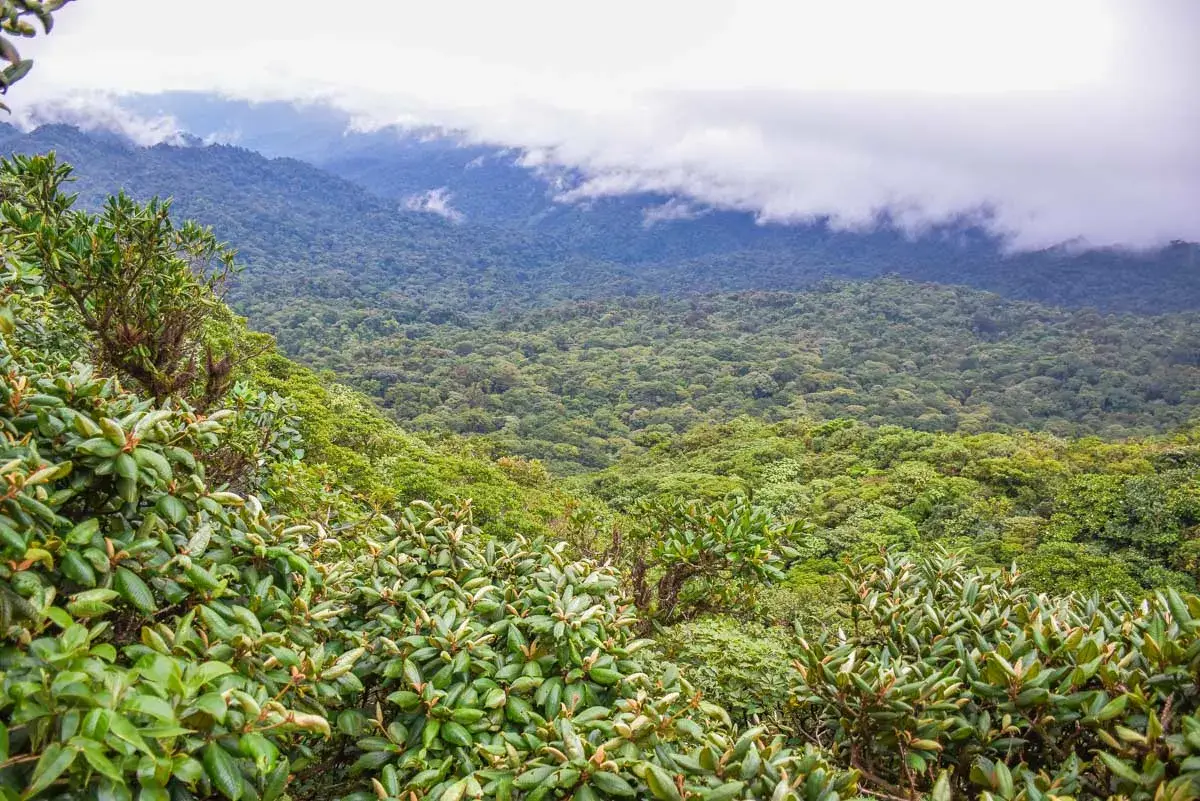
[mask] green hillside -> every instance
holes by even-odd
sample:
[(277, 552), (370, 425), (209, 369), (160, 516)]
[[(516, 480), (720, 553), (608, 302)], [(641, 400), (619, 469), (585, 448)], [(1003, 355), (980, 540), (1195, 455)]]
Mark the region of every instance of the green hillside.
[(1064, 310), (1009, 301), (968, 289), (884, 279), (872, 282), (831, 284), (809, 293), (753, 293), (672, 300), (644, 298), (576, 303), (524, 314), (498, 314), (463, 325), (398, 325), (376, 310), (323, 314), (301, 306), (264, 320), (289, 356), (336, 371), (408, 426), (486, 436), (508, 452), (543, 459), (564, 473), (605, 466), (621, 452), (646, 448), (698, 424), (750, 415), (773, 421), (803, 415), (826, 419), (849, 417), (875, 424), (896, 424), (927, 431), (1043, 430), (1065, 436), (1092, 434), (1119, 437), (1169, 430), (1194, 419), (1200, 400), (1200, 317), (1190, 314), (1150, 317)]
[[(842, 798), (1186, 801), (1200, 796), (1200, 432), (1194, 420), (1200, 363), (1195, 314), (1110, 315), (1014, 302), (966, 288), (894, 280), (823, 284), (812, 291), (582, 299), (625, 288), (540, 241), (407, 218), (297, 162), (273, 162), (233, 148), (146, 151), (50, 128), (112, 166), (111, 179), (140, 193), (181, 180), (180, 206), (89, 191), (79, 202), (68, 193), (70, 170), (50, 156), (0, 159), (0, 796), (5, 801), (629, 801), (837, 801)], [(0, 80), (9, 87), (30, 70), (11, 39), (48, 31), (62, 2), (0, 2)], [(316, 199), (332, 185), (359, 209), (341, 218)], [(242, 274), (224, 236), (238, 239), (249, 267)]]

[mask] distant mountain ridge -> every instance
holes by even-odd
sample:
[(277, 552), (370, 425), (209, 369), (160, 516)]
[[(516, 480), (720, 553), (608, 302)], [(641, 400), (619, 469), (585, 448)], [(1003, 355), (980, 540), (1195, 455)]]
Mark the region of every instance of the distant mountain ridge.
[[(257, 105), (205, 96), (175, 95), (128, 99), (141, 115), (169, 114), (188, 133), (186, 146), (137, 147), (114, 134), (49, 124), (26, 134), (8, 125), (0, 129), (0, 149), (8, 153), (56, 150), (76, 168), (83, 202), (94, 202), (122, 187), (138, 197), (174, 194), (179, 212), (210, 225), (239, 247), (248, 266), (242, 308), (298, 292), (345, 302), (394, 305), (401, 317), (459, 314), (505, 306), (614, 295), (804, 289), (825, 278), (868, 278), (891, 273), (918, 280), (974, 286), (1014, 298), (1071, 307), (1092, 306), (1102, 310), (1156, 312), (1200, 309), (1200, 278), (1194, 246), (1179, 244), (1150, 254), (1056, 250), (1004, 256), (995, 240), (976, 228), (945, 227), (914, 240), (886, 227), (867, 233), (835, 231), (822, 224), (802, 226), (758, 225), (750, 214), (688, 206), (686, 199), (644, 195), (597, 199), (581, 205), (556, 202), (556, 192), (579, 178), (569, 174), (547, 176), (521, 164), (517, 152), (463, 143), (447, 132), (385, 130), (347, 134), (348, 118), (324, 106)], [(242, 145), (204, 144), (226, 136)]]

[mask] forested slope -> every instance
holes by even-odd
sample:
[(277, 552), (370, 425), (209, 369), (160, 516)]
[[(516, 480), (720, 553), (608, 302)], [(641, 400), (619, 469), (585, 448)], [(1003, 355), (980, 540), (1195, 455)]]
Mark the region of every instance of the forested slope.
[[(89, 205), (122, 188), (140, 199), (173, 196), (181, 214), (218, 227), (241, 251), (247, 271), (235, 286), (234, 300), (253, 320), (305, 297), (337, 308), (380, 308), (402, 321), (455, 319), (495, 309), (540, 306), (567, 299), (728, 291), (806, 289), (828, 278), (870, 278), (894, 273), (915, 280), (971, 285), (1015, 298), (1069, 306), (1154, 313), (1200, 309), (1200, 277), (1195, 246), (1181, 244), (1150, 253), (1058, 250), (1004, 256), (999, 243), (976, 228), (938, 230), (914, 239), (885, 226), (868, 233), (831, 231), (825, 224), (761, 226), (748, 214), (721, 212), (645, 226), (642, 212), (669, 199), (645, 197), (602, 199), (583, 207), (563, 206), (544, 196), (536, 225), (511, 225), (487, 216), (457, 224), (436, 214), (406, 210), (400, 196), (386, 197), (293, 158), (271, 159), (229, 145), (137, 148), (113, 134), (85, 133), (65, 125), (47, 125), (25, 135), (9, 125), (0, 130), (0, 147), (6, 152), (40, 153), (55, 150), (76, 167), (76, 190)], [(509, 207), (526, 203), (529, 186), (516, 190), (522, 197), (507, 201), (506, 177), (475, 187), (487, 202)], [(464, 157), (456, 148), (444, 145), (416, 159), (424, 170), (443, 153)], [(380, 144), (380, 159), (392, 151)]]
[(633, 509), (642, 498), (678, 494), (717, 499), (729, 493), (748, 493), (784, 518), (800, 517), (813, 525), (800, 539), (805, 558), (797, 580), (812, 571), (827, 572), (848, 555), (858, 558), (880, 550), (919, 551), (935, 543), (968, 553), (978, 563), (1002, 567), (1016, 562), (1032, 586), (1047, 591), (1104, 589), (1138, 593), (1140, 588), (1172, 584), (1193, 590), (1200, 572), (1200, 435), (1195, 428), (1159, 437), (1111, 442), (1095, 438), (1069, 439), (1046, 434), (978, 434), (921, 432), (892, 425), (874, 427), (846, 419), (829, 421), (797, 418), (771, 425), (745, 418), (720, 425), (703, 425), (661, 442), (645, 453), (628, 456), (612, 467), (577, 479), (577, 485), (620, 509)]
[(753, 212), (713, 208), (688, 198), (644, 193), (562, 199), (587, 180), (587, 172), (551, 163), (519, 149), (498, 147), (443, 129), (390, 127), (362, 131), (346, 112), (327, 104), (252, 103), (201, 93), (177, 92), (118, 99), (120, 104), (146, 116), (168, 115), (191, 133), (206, 139), (232, 136), (258, 151), (304, 159), (379, 196), (403, 201), (436, 191), (467, 224), (502, 228), (555, 243), (560, 258), (570, 255), (634, 266), (649, 292), (699, 292), (800, 289), (826, 277), (869, 277), (895, 272), (914, 280), (966, 284), (1014, 298), (1050, 304), (1153, 313), (1200, 309), (1200, 247), (1183, 243), (1144, 253), (1082, 250), (1077, 246), (1008, 254), (1001, 240), (967, 218), (909, 236), (890, 229), (884, 214), (876, 231), (833, 231), (822, 219), (779, 224), (760, 221)]
[[(229, 253), (209, 232), (174, 219), (162, 205), (115, 198), (81, 214), (59, 188), (66, 174), (45, 158), (0, 164), (0, 660), (0, 795), (23, 801), (465, 800), (835, 801), (848, 796), (1029, 801), (1103, 797), (1183, 801), (1200, 796), (1200, 599), (1194, 591), (1200, 529), (1195, 430), (1127, 441), (1059, 438), (1048, 431), (1122, 433), (1179, 425), (1193, 407), (1197, 364), (1193, 316), (1130, 317), (1063, 311), (897, 280), (826, 286), (817, 292), (610, 300), (533, 311), (507, 310), (503, 291), (461, 311), (475, 326), (430, 325), (410, 291), (438, 291), (451, 319), (477, 265), (454, 254), (485, 241), (435, 223), (429, 262), (411, 240), (407, 268), (356, 283), (300, 259), (357, 254), (310, 191), (311, 168), (220, 148), (159, 155), (213, 180), (189, 201), (258, 243), (240, 295), (308, 361), (336, 366), (367, 386), (366, 359), (411, 357), (403, 384), (427, 390), (457, 380), (473, 411), (508, 393), (541, 415), (541, 380), (560, 398), (559, 420), (612, 434), (581, 441), (612, 468), (562, 483), (538, 463), (491, 451), (554, 448), (564, 469), (588, 454), (543, 416), (493, 442), (409, 435), (354, 391), (291, 361), (219, 300)], [(392, 238), (423, 232), (344, 184), (342, 199)], [(501, 258), (484, 266), (503, 288), (520, 279)], [(850, 415), (947, 431), (814, 417)], [(412, 282), (391, 298), (380, 290), (399, 275)], [(1048, 433), (974, 433), (1036, 424)], [(262, 178), (270, 172), (271, 192), (235, 190)]]
[(403, 319), (445, 319), (513, 303), (526, 304), (540, 300), (552, 285), (560, 291), (546, 297), (577, 297), (596, 292), (598, 286), (621, 286), (621, 272), (614, 267), (561, 259), (553, 242), (485, 228), (457, 226), (436, 215), (409, 212), (310, 165), (291, 159), (270, 159), (234, 146), (137, 148), (114, 135), (88, 134), (70, 126), (52, 125), (27, 135), (5, 125), (0, 145), (5, 152), (42, 153), (53, 151), (74, 168), (71, 188), (84, 208), (97, 208), (107, 196), (123, 190), (138, 199), (173, 198), (178, 215), (217, 228), (238, 250), (244, 270), (231, 286), (231, 299), (252, 318), (310, 298), (331, 309), (368, 305)]
[(654, 298), (585, 302), (521, 314), (497, 315), (465, 325), (400, 325), (381, 312), (364, 310), (338, 315), (299, 305), (261, 321), (289, 355), (337, 371), (403, 421), (421, 428), (487, 435), (515, 453), (547, 459), (562, 470), (602, 466), (623, 449), (648, 446), (703, 421), (718, 421), (745, 414), (776, 420), (799, 414), (898, 424), (929, 431), (1037, 429), (1065, 435), (1098, 434), (1113, 437), (1167, 430), (1192, 420), (1200, 403), (1200, 318), (1194, 315), (1136, 316), (1075, 312), (1009, 301), (973, 290), (881, 279), (875, 282), (831, 284), (809, 293), (749, 293), (674, 300)]

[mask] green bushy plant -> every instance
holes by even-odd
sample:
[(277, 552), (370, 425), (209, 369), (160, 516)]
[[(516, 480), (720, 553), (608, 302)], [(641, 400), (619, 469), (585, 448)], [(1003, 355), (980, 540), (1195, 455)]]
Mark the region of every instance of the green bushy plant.
[[(387, 540), (366, 539), (359, 559), (342, 563), (332, 581), (347, 612), (343, 622), (368, 652), (350, 671), (364, 688), (356, 703), (337, 718), (338, 729), (356, 741), (330, 757), (335, 764), (349, 763), (342, 791), (369, 775), (374, 780), (354, 797), (406, 798), (410, 792), (450, 801), (464, 797), (581, 799), (647, 797), (673, 801), (683, 798), (828, 798), (853, 787), (854, 774), (831, 769), (815, 751), (790, 752), (782, 740), (759, 729), (734, 736), (726, 711), (705, 699), (672, 668), (657, 676), (646, 675), (636, 652), (649, 643), (635, 639), (637, 615), (618, 601), (619, 577), (611, 570), (567, 557), (565, 545), (514, 538), (504, 542), (481, 538), (471, 525), (469, 511), (418, 505), (384, 529)], [(322, 763), (318, 775), (332, 775)]]
[(878, 564), (850, 566), (847, 576), (847, 607), (843, 627), (802, 638), (796, 666), (802, 677), (796, 692), (805, 726), (842, 762), (860, 770), (868, 787), (905, 798), (967, 796), (1028, 801), (1072, 797), (1118, 797), (1136, 799), (1191, 799), (1200, 794), (1200, 684), (1200, 598), (1167, 590), (1139, 603), (1119, 596), (1108, 602), (1076, 596), (1053, 598), (1023, 589), (1016, 573), (969, 570), (955, 557), (937, 556), (916, 560), (893, 556)]
[(170, 203), (154, 199), (144, 205), (123, 194), (110, 198), (97, 216), (72, 209), (74, 198), (62, 192), (72, 170), (51, 156), (14, 156), (3, 164), (1, 187), (6, 202), (2, 222), (11, 239), (40, 263), (49, 287), (71, 303), (75, 316), (90, 333), (97, 359), (108, 368), (133, 380), (157, 401), (183, 397), (202, 407), (211, 407), (221, 399), (232, 383), (234, 365), (248, 357), (227, 346), (225, 353), (218, 352), (209, 324), (222, 312), (220, 289), (234, 268), (232, 249), (216, 240), (212, 232), (189, 221), (177, 226), (170, 216)]
[[(340, 654), (323, 648), (323, 635), (304, 607), (319, 592), (320, 575), (308, 558), (307, 528), (266, 512), (256, 500), (208, 489), (199, 457), (213, 445), (231, 411), (206, 416), (140, 399), (82, 365), (22, 345), (52, 301), (39, 293), (5, 291), (4, 341), (0, 351), (0, 471), (5, 490), (0, 499), (0, 666), (0, 793), (28, 798), (70, 789), (82, 796), (125, 798), (136, 788), (145, 800), (167, 798), (171, 788), (270, 799), (281, 795), (289, 764), (280, 752), (324, 729), (320, 675)], [(293, 670), (274, 657), (283, 650), (305, 660), (306, 671)]]
[(770, 511), (741, 496), (733, 496), (713, 503), (670, 497), (651, 499), (637, 504), (632, 512), (635, 521), (630, 531), (614, 543), (613, 557), (628, 566), (635, 604), (647, 620), (665, 624), (691, 616), (705, 608), (725, 609), (734, 596), (744, 603), (759, 585), (783, 579), (785, 560), (798, 555), (789, 542), (802, 526), (801, 520), (780, 521)]
[(736, 721), (748, 725), (765, 722), (776, 729), (787, 730), (787, 708), (796, 679), (790, 656), (793, 645), (788, 629), (774, 628), (729, 617), (712, 615), (701, 617), (669, 628), (656, 638), (655, 648), (664, 660), (679, 666), (704, 695), (725, 708)]

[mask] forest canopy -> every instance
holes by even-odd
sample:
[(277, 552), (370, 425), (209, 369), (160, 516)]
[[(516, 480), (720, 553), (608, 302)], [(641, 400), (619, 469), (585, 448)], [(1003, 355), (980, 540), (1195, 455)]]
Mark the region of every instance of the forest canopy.
[(377, 309), (335, 312), (297, 303), (263, 321), (287, 353), (305, 362), (334, 370), (408, 426), (485, 436), (506, 452), (542, 459), (564, 473), (603, 467), (623, 451), (644, 449), (699, 424), (721, 422), (746, 414), (775, 422), (790, 417), (849, 418), (928, 431), (990, 431), (1041, 430), (1064, 436), (1097, 434), (1112, 438), (1164, 431), (1188, 424), (1200, 404), (1200, 320), (1194, 315), (1134, 316), (1063, 310), (1010, 301), (968, 289), (885, 279), (863, 283), (835, 283), (809, 293), (752, 293), (673, 300), (648, 298), (583, 302), (520, 314), (499, 314), (462, 324), (401, 324)]

